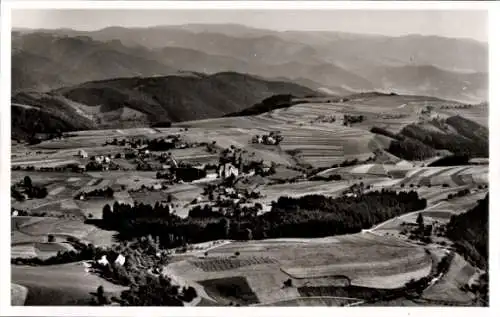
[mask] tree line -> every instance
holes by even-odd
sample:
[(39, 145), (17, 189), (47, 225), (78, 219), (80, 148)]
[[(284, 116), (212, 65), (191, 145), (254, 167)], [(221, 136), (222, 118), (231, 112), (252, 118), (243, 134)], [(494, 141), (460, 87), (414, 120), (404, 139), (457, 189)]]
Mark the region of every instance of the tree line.
[(106, 205), (103, 210), (102, 227), (118, 231), (121, 239), (127, 240), (142, 236), (150, 235), (158, 237), (161, 247), (172, 248), (189, 244), (221, 239), (232, 239), (239, 240), (290, 237), (318, 237), (358, 232), (398, 215), (426, 208), (426, 200), (419, 198), (417, 192), (394, 192), (385, 189), (360, 195), (356, 197), (345, 197), (332, 198), (321, 195), (310, 195), (298, 198), (282, 197), (273, 203), (271, 212), (260, 214), (253, 210), (221, 214), (210, 209), (200, 208), (192, 211), (190, 217), (181, 218), (173, 213), (167, 205), (158, 203), (154, 205), (139, 204), (131, 205), (115, 202), (113, 207)]

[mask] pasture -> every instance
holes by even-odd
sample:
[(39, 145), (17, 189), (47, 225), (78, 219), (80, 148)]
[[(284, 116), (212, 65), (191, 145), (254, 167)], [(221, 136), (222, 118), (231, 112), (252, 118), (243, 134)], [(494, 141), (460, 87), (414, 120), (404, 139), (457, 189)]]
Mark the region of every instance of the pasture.
[(50, 257), (55, 256), (58, 252), (71, 251), (75, 250), (69, 243), (61, 242), (19, 242), (11, 244), (11, 258), (26, 258), (37, 257), (42, 259), (46, 259)]
[(84, 223), (79, 219), (71, 219), (48, 217), (12, 217), (11, 224), (12, 231), (11, 236), (11, 244), (15, 245), (19, 243), (43, 243), (47, 242), (49, 233), (54, 236), (57, 242), (65, 242), (68, 237), (72, 237), (84, 241), (90, 242), (97, 246), (101, 245), (104, 246), (113, 244), (115, 232), (101, 230), (94, 226)]
[(438, 282), (425, 290), (422, 297), (424, 300), (439, 301), (444, 301), (461, 302), (465, 304), (470, 303), (473, 298), (473, 294), (462, 290), (461, 287), (467, 284), (476, 272), (474, 268), (459, 255), (455, 254), (449, 270)]
[(118, 293), (126, 288), (113, 284), (93, 274), (85, 272), (85, 267), (80, 263), (72, 263), (68, 264), (47, 266), (27, 266), (11, 265), (11, 278), (13, 283), (26, 287), (28, 291), (24, 305), (32, 306), (51, 305), (77, 305), (88, 304), (92, 298), (91, 292), (96, 292), (98, 286), (102, 285), (105, 291), (111, 293)]

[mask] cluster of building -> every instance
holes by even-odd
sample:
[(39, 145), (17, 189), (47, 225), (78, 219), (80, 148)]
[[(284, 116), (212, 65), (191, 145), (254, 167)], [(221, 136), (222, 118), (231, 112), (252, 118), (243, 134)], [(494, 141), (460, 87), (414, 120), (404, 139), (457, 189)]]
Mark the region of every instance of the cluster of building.
[(279, 132), (277, 132), (273, 131), (266, 135), (257, 135), (252, 138), (252, 143), (256, 144), (277, 145), (283, 140), (283, 136), (281, 136)]

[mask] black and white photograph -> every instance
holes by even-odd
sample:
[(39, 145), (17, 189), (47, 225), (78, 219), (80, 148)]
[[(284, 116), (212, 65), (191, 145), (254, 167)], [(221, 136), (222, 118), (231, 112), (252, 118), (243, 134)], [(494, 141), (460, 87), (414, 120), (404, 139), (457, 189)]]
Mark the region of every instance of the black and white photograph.
[[(335, 8), (237, 8), (186, 9), (142, 7), (133, 9), (116, 6), (109, 8), (13, 8), (10, 12), (10, 42), (9, 67), (1, 72), (9, 77), (10, 93), (10, 143), (10, 151), (1, 161), (11, 166), (3, 177), (9, 184), (10, 232), (10, 264), (3, 285), (10, 280), (10, 306), (91, 306), (276, 307), (490, 307), (489, 206), (489, 50), (488, 7), (457, 10), (424, 8), (405, 9)], [(3, 104), (2, 116), (7, 113), (8, 104)]]

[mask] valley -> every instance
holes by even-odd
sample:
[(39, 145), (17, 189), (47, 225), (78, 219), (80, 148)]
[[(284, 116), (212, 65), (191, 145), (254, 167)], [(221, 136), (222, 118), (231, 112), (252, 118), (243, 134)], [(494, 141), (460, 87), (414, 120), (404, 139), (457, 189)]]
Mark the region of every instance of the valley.
[[(378, 195), (379, 191), (413, 193), (426, 200), (426, 206), (373, 224), (357, 233), (347, 233), (316, 238), (305, 232), (294, 237), (265, 237), (252, 228), (253, 238), (223, 238), (214, 233), (214, 238), (193, 238), (170, 249), (168, 264), (161, 267), (161, 272), (183, 287), (194, 287), (199, 297), (186, 305), (245, 305), (284, 306), (307, 305), (346, 306), (390, 302), (389, 298), (412, 298), (406, 305), (418, 303), (422, 305), (456, 301), (458, 297), (468, 305), (476, 305), (476, 295), (462, 289), (470, 280), (455, 276), (454, 266), (434, 286), (424, 287), (417, 296), (408, 282), (426, 279), (434, 274), (439, 262), (453, 245), (445, 236), (431, 235), (431, 241), (424, 242), (406, 233), (421, 213), (426, 223), (438, 231), (454, 215), (460, 215), (473, 207), (488, 194), (488, 166), (465, 163), (455, 166), (433, 166), (440, 156), (422, 160), (406, 160), (388, 152), (393, 138), (370, 131), (375, 125), (396, 133), (414, 122), (445, 120), (456, 115), (447, 111), (452, 103), (424, 97), (376, 94), (352, 95), (345, 100), (311, 99), (303, 98), (293, 105), (252, 116), (218, 118), (175, 123), (169, 128), (146, 128), (76, 131), (33, 145), (12, 145), (12, 184), (19, 188), (27, 175), (33, 184), (46, 188), (48, 194), (43, 198), (12, 199), (12, 259), (57, 257), (61, 252), (78, 252), (81, 243), (101, 248), (112, 248), (135, 235), (123, 236), (122, 228), (98, 223), (106, 218), (104, 211), (106, 205), (118, 208), (117, 203), (136, 207), (163, 204), (177, 221), (203, 221), (216, 224), (222, 216), (245, 225), (247, 215), (235, 216), (236, 208), (265, 217), (274, 213), (281, 196), (300, 199), (314, 194), (333, 199), (356, 199), (352, 196)], [(25, 287), (24, 304), (50, 304), (41, 299), (64, 288), (48, 281), (41, 287), (35, 271), (70, 269), (73, 278), (85, 279), (85, 283), (70, 292), (73, 296), (61, 298), (61, 305), (90, 301), (91, 288), (101, 285), (113, 293), (122, 286), (93, 280), (91, 287), (85, 276), (92, 276), (82, 264), (44, 264), (32, 268), (21, 262), (13, 265), (13, 287)], [(157, 177), (178, 165), (206, 171), (206, 176), (190, 181)], [(254, 135), (264, 135), (278, 130), (283, 140), (277, 145), (252, 142)], [(217, 168), (231, 157), (242, 161), (235, 174), (221, 175)], [(79, 194), (108, 189), (112, 190), (112, 195), (80, 198)], [(165, 150), (153, 150), (157, 140), (175, 140), (165, 144)], [(103, 158), (109, 157), (110, 164), (98, 165), (95, 171), (87, 169)], [(347, 123), (345, 117), (363, 115), (363, 122)], [(479, 106), (474, 106), (481, 122), (488, 113)], [(434, 106), (427, 118), (420, 114), (430, 103)], [(443, 288), (446, 295), (435, 296), (434, 288)], [(478, 269), (471, 267), (467, 276), (471, 278)], [(223, 203), (227, 199), (237, 202), (232, 207)], [(455, 254), (456, 261), (464, 263), (461, 255)], [(466, 118), (458, 117), (465, 124), (471, 124)], [(461, 134), (456, 129), (447, 133)]]
[[(316, 306), (358, 307), (395, 306), (489, 306), (489, 236), (490, 148), (488, 43), (480, 38), (449, 37), (461, 28), (446, 28), (470, 21), (462, 17), (449, 25), (428, 10), (419, 13), (416, 30), (406, 12), (372, 12), (363, 19), (345, 19), (355, 12), (316, 11), (317, 19), (306, 19), (313, 11), (279, 12), (235, 12), (203, 11), (202, 20), (222, 22), (199, 24), (194, 11), (142, 11), (133, 19), (126, 19), (124, 11), (113, 14), (95, 9), (92, 18), (83, 10), (53, 12), (33, 20), (17, 14), (11, 33), (10, 259), (11, 305), (16, 306), (96, 306), (273, 307)], [(40, 20), (55, 22), (67, 14), (67, 22), (88, 21), (87, 27), (46, 27)], [(175, 24), (193, 14), (192, 23)], [(353, 27), (341, 31), (342, 20)], [(473, 32), (472, 23), (461, 31)], [(369, 34), (355, 33), (368, 27)], [(43, 24), (27, 29), (24, 24)]]

